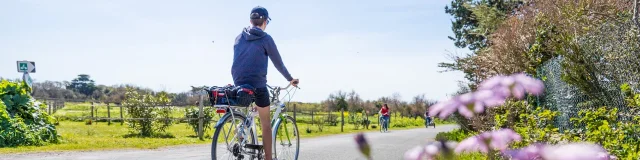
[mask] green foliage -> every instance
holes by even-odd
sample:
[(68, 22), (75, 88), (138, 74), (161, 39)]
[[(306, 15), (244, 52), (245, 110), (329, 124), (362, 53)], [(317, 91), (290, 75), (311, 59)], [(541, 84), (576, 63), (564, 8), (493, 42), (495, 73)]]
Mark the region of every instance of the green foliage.
[(473, 14), (473, 16), (477, 21), (478, 27), (470, 31), (472, 32), (470, 33), (484, 37), (488, 37), (492, 33), (494, 32), (506, 17), (506, 14), (498, 9), (498, 8), (494, 6), (490, 6), (486, 4), (481, 3), (472, 7), (470, 4), (465, 4), (467, 9), (469, 7)]
[[(417, 119), (405, 117), (401, 118), (402, 117), (391, 117), (390, 120), (390, 124), (391, 128), (396, 127), (400, 127), (419, 126), (424, 126), (425, 120), (422, 118)], [(434, 122), (435, 124), (435, 121)]]
[[(640, 124), (638, 124), (640, 116), (636, 116), (632, 122), (626, 122), (618, 121), (618, 112), (617, 108), (609, 109), (606, 107), (601, 107), (595, 110), (584, 110), (579, 112), (579, 117), (571, 119), (575, 127), (578, 128), (573, 130), (565, 136), (566, 139), (572, 141), (586, 141), (598, 143), (610, 152), (618, 157), (621, 157), (627, 159), (636, 159), (640, 158), (639, 150), (640, 144), (640, 137), (638, 132), (640, 131)], [(585, 126), (579, 129), (580, 125), (584, 125)]]
[(30, 89), (25, 83), (13, 83), (3, 79), (0, 83), (0, 109), (0, 147), (7, 147), (31, 145), (43, 145), (48, 142), (58, 142), (58, 137), (55, 126), (52, 124), (53, 118), (46, 113), (46, 105), (36, 101), (29, 95)]
[[(480, 153), (465, 153), (461, 154), (457, 154), (453, 159), (458, 160), (483, 160), (488, 159), (487, 155)], [(447, 160), (442, 156), (444, 155), (440, 155), (434, 159), (438, 160)]]
[(165, 132), (165, 129), (171, 125), (172, 123), (170, 119), (171, 108), (165, 106), (171, 103), (165, 92), (158, 93), (157, 95), (147, 94), (139, 94), (134, 88), (128, 88), (125, 101), (123, 103), (127, 110), (128, 115), (131, 119), (127, 119), (127, 123), (130, 127), (131, 131), (144, 137), (149, 137), (158, 135), (158, 133)]
[(441, 132), (437, 134), (435, 139), (438, 140), (442, 140), (455, 141), (459, 142), (476, 134), (477, 134), (476, 132), (468, 131), (460, 129), (456, 129), (448, 132)]
[(522, 141), (518, 142), (513, 145), (515, 147), (522, 147), (527, 146), (531, 144), (539, 142), (543, 142), (551, 144), (556, 144), (561, 140), (562, 134), (560, 133), (558, 128), (554, 126), (554, 120), (558, 113), (557, 111), (553, 111), (546, 109), (542, 109), (538, 107), (530, 113), (526, 113), (520, 114), (519, 120), (514, 127), (514, 131), (515, 131), (522, 136)]
[(553, 144), (558, 143), (561, 139), (562, 135), (557, 127), (554, 126), (554, 121), (559, 112), (543, 109), (539, 107), (533, 110), (531, 108), (525, 101), (508, 101), (501, 107), (497, 108), (493, 111), (495, 114), (494, 116), (495, 128), (511, 128), (522, 137), (522, 141), (514, 143), (512, 146), (517, 148), (526, 146), (538, 142), (543, 142)]
[[(542, 64), (552, 58), (557, 56), (556, 52), (552, 48), (549, 43), (554, 40), (554, 36), (557, 28), (553, 24), (549, 24), (543, 16), (537, 16), (536, 19), (540, 25), (536, 27), (535, 34), (535, 38), (534, 42), (530, 46), (528, 51), (524, 53), (525, 56), (528, 60), (530, 65), (527, 67), (526, 72), (534, 75), (538, 75), (538, 68), (542, 66)], [(545, 77), (543, 80), (547, 78)]]
[[(450, 6), (445, 6), (445, 12), (453, 16), (452, 27), (455, 37), (449, 37), (449, 39), (454, 40), (457, 47), (462, 48), (469, 47), (470, 50), (476, 50), (487, 46), (486, 35), (489, 33), (478, 34), (477, 30), (488, 29), (484, 31), (488, 31), (491, 30), (489, 26), (494, 26), (499, 24), (498, 19), (504, 19), (504, 15), (511, 14), (514, 9), (520, 6), (523, 1), (509, 0), (491, 0), (487, 1), (461, 0), (453, 0)], [(476, 8), (476, 6), (483, 6), (485, 7)]]
[[(199, 117), (199, 108), (195, 107), (187, 107), (189, 108), (185, 108), (185, 118), (192, 118), (187, 120), (187, 122), (194, 132), (196, 136), (197, 135), (199, 122), (197, 118)], [(211, 130), (211, 125), (213, 118), (213, 116), (215, 109), (211, 107), (206, 107), (203, 109), (204, 119), (203, 117), (204, 122), (203, 124), (204, 132)]]

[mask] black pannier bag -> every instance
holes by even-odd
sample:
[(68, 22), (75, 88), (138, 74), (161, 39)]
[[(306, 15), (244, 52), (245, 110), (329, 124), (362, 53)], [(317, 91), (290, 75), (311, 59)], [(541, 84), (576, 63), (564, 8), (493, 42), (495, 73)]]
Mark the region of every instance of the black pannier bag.
[(223, 87), (219, 87), (215, 86), (210, 88), (210, 92), (208, 93), (209, 97), (209, 101), (214, 105), (227, 105), (234, 106), (247, 107), (251, 105), (254, 101), (255, 97), (255, 89), (250, 85), (242, 85), (238, 86), (228, 85)]

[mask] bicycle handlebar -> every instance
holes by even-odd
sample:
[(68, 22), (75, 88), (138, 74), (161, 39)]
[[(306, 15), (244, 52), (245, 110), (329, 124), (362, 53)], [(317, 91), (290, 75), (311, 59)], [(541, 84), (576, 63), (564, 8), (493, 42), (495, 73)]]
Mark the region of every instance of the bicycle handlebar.
[[(293, 85), (289, 84), (285, 87), (284, 88), (280, 87), (275, 86), (277, 87), (272, 87), (268, 85), (266, 86), (269, 88), (273, 90), (279, 89), (280, 90), (286, 90)], [(300, 89), (301, 88), (296, 86), (296, 88)]]
[[(190, 86), (192, 89), (192, 91), (202, 90), (206, 91), (210, 91), (209, 88), (211, 87), (206, 86), (202, 86), (198, 87)], [(273, 90), (277, 89), (281, 90), (285, 90), (290, 89), (288, 88), (292, 86), (291, 83), (289, 84), (285, 87), (284, 88), (280, 87), (272, 87), (268, 85), (266, 86), (269, 88)], [(301, 88), (296, 86), (296, 88), (300, 89)]]

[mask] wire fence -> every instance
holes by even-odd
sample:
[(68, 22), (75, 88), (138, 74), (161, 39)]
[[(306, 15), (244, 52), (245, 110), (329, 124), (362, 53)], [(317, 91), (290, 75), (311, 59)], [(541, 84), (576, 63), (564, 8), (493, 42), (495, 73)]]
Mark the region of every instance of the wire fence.
[(621, 73), (620, 70), (611, 72), (622, 75), (616, 80), (609, 79), (602, 75), (598, 75), (599, 79), (597, 82), (598, 86), (593, 88), (599, 88), (592, 93), (588, 94), (581, 90), (577, 87), (569, 84), (562, 80), (562, 56), (546, 62), (539, 71), (539, 78), (544, 79), (545, 89), (545, 94), (537, 98), (538, 104), (544, 108), (559, 112), (559, 115), (556, 117), (555, 124), (561, 131), (565, 131), (573, 129), (580, 129), (585, 127), (584, 124), (576, 124), (571, 122), (571, 118), (578, 118), (580, 110), (589, 110), (598, 108), (605, 106), (609, 109), (618, 108), (618, 121), (626, 122), (631, 121), (633, 116), (638, 114), (635, 110), (630, 109), (620, 88), (622, 84), (626, 83), (636, 90), (639, 88), (637, 83), (639, 79), (636, 75), (627, 73)]

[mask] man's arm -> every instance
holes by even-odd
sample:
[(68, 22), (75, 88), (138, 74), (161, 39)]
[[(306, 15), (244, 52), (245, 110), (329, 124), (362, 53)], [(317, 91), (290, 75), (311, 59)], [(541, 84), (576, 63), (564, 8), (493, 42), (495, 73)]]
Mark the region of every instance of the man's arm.
[(292, 77), (284, 65), (276, 45), (273, 39), (269, 34), (265, 39), (265, 48), (268, 55), (272, 62), (276, 68), (287, 80), (288, 81), (292, 81), (293, 79)]

